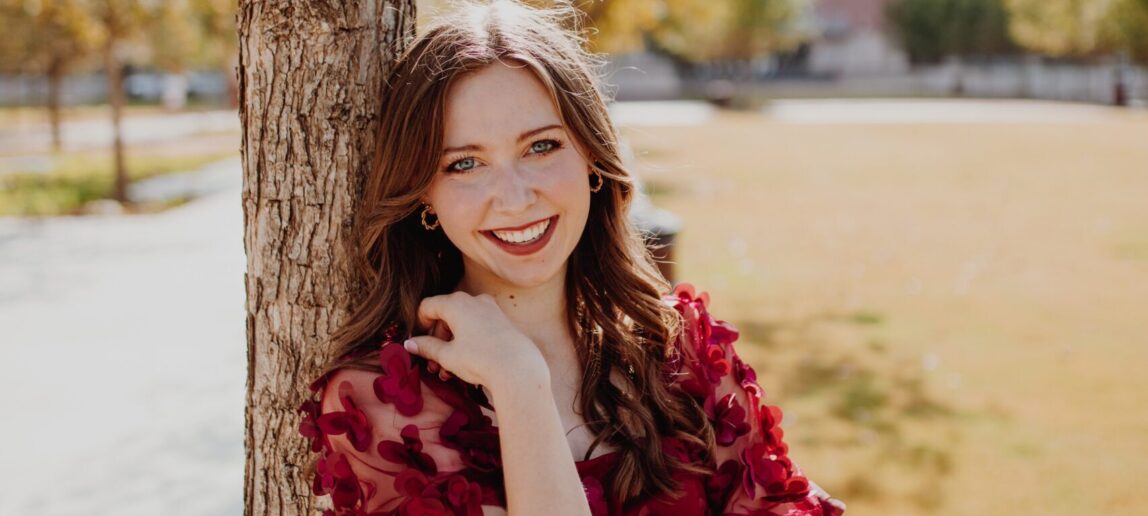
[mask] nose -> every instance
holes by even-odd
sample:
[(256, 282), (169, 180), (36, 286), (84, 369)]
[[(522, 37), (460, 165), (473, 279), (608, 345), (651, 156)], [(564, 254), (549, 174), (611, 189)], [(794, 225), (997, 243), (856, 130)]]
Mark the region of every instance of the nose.
[(505, 167), (499, 171), (494, 187), (493, 200), (495, 209), (511, 214), (525, 212), (536, 201), (537, 197), (534, 184), (529, 171), (512, 165)]

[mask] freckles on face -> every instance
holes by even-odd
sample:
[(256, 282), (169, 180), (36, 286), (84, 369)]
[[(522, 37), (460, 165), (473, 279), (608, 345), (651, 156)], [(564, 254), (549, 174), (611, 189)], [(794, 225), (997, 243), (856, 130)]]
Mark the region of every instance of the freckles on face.
[(580, 238), (590, 211), (589, 164), (582, 145), (566, 127), (546, 88), (529, 69), (512, 64), (495, 63), (459, 78), (448, 93), (444, 111), (444, 151), (426, 197), (448, 238), (463, 253), (466, 275), (480, 274), (522, 286), (537, 284), (558, 275)]

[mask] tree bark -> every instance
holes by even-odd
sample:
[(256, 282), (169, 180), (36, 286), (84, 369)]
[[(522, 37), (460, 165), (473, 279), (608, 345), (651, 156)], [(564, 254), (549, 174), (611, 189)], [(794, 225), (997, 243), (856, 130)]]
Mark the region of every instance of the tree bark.
[(358, 206), (363, 176), (373, 156), (382, 82), (393, 61), (411, 39), (415, 25), (415, 0), (240, 0), (238, 19), (240, 58), (238, 69), (243, 169), (244, 242), (247, 255), (246, 289), (248, 370), (245, 421), (245, 514), (316, 514), (319, 508), (301, 468), (310, 459), (305, 441), (298, 435), (299, 405), (310, 394), (307, 387), (332, 351), (322, 346), (346, 312), (360, 288), (349, 259), (350, 221)]

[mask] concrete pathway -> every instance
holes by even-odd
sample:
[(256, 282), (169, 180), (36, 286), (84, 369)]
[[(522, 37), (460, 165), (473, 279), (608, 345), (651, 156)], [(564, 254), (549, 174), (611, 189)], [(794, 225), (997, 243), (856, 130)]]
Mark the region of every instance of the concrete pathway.
[(243, 428), (245, 364), (242, 216), (238, 184), (241, 170), (234, 168), (235, 185), (221, 192), (158, 215), (68, 218), (39, 221), (0, 219), (0, 393), (0, 412), (5, 415), (0, 432), (0, 515), (233, 515), (242, 514)]

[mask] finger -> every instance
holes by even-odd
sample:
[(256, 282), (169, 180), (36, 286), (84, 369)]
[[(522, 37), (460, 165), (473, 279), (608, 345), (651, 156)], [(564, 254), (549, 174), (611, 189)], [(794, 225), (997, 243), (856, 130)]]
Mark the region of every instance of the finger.
[(403, 345), (405, 350), (412, 354), (437, 362), (441, 364), (440, 355), (447, 343), (438, 338), (427, 336), (411, 337), (404, 341)]
[(453, 334), (444, 321), (436, 320), (427, 334), (433, 336), (445, 341), (449, 341), (453, 340)]
[(438, 376), (440, 380), (444, 381), (448, 381), (452, 376), (449, 372), (444, 369), (439, 372)]
[(428, 359), (427, 364), (427, 371), (431, 373), (436, 373), (440, 371), (441, 367), (437, 362)]
[(433, 296), (425, 298), (420, 302), (417, 312), (417, 321), (418, 327), (429, 330), (434, 329), (435, 321), (441, 321), (445, 322), (453, 320), (457, 305), (460, 300), (458, 293), (445, 295)]

